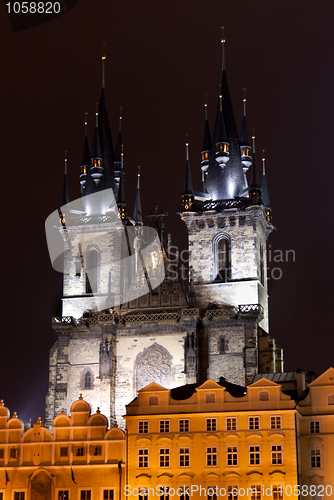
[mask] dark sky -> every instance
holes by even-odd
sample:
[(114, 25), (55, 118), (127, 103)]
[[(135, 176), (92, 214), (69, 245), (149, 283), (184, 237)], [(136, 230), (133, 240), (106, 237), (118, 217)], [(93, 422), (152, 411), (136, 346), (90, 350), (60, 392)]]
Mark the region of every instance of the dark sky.
[(185, 135), (189, 134), (191, 166), (195, 190), (200, 188), (200, 154), (204, 124), (204, 92), (209, 93), (209, 116), (212, 129), (221, 71), (221, 26), (225, 25), (227, 74), (237, 122), (241, 127), (243, 87), (247, 87), (247, 114), (250, 127), (255, 126), (259, 164), (262, 148), (266, 150), (267, 177), (276, 231), (268, 238), (271, 251), (295, 250), (295, 261), (271, 263), (282, 270), (282, 279), (270, 281), (270, 332), (284, 349), (286, 372), (300, 367), (320, 373), (334, 364), (332, 315), (333, 305), (333, 136), (334, 94), (333, 89), (334, 5), (332, 0), (256, 0), (252, 1), (192, 0), (81, 0), (70, 12), (49, 23), (12, 34), (4, 5), (0, 6), (1, 76), (1, 189), (2, 193), (1, 228), (1, 256), (2, 260), (0, 394), (8, 407), (26, 421), (43, 414), (48, 381), (48, 351), (57, 338), (51, 327), (51, 317), (60, 313), (62, 275), (52, 269), (47, 250), (44, 227), (45, 218), (59, 206), (63, 179), (64, 150), (68, 149), (70, 199), (79, 196), (79, 176), (84, 134), (84, 112), (89, 111), (89, 138), (91, 143), (94, 124), (95, 102), (99, 100), (101, 85), (101, 45), (106, 44), (106, 90), (114, 143), (116, 139), (119, 106), (123, 106), (123, 132), (127, 201), (131, 211), (133, 207), (137, 166), (142, 165), (142, 204), (145, 215), (157, 204), (170, 214), (166, 222), (166, 229), (180, 246), (187, 244), (185, 227), (176, 214), (180, 207), (185, 161)]

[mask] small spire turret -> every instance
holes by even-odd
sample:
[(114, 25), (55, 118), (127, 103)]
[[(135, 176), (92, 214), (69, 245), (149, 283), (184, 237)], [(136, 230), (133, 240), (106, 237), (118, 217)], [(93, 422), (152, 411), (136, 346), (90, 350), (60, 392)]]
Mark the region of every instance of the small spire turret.
[(205, 111), (205, 121), (204, 134), (203, 145), (201, 153), (201, 168), (204, 173), (207, 169), (209, 164), (209, 158), (210, 152), (212, 145), (210, 130), (208, 121), (207, 112), (207, 94), (205, 94), (205, 105), (204, 103)]
[(90, 165), (91, 175), (93, 179), (97, 187), (99, 185), (101, 178), (103, 174), (103, 161), (101, 149), (99, 132), (98, 123), (98, 103), (96, 103), (96, 121), (95, 132), (93, 140)]
[(120, 179), (118, 193), (117, 204), (119, 209), (120, 215), (122, 220), (125, 220), (127, 215), (127, 207), (125, 197), (124, 175), (123, 158), (124, 155), (123, 150), (123, 144), (121, 147), (121, 158)]
[(88, 123), (87, 118), (88, 114), (86, 111), (85, 116), (85, 135), (83, 152), (83, 156), (82, 163), (80, 169), (80, 176), (81, 192), (83, 193), (85, 186), (87, 178), (87, 173), (89, 166), (90, 162), (90, 158), (88, 142), (87, 133), (87, 125)]
[(140, 194), (140, 166), (138, 166), (137, 183), (137, 188), (135, 202), (134, 213), (133, 218), (135, 222), (135, 225), (141, 225), (143, 224), (142, 215), (141, 201)]
[(191, 175), (189, 163), (189, 146), (188, 137), (187, 135), (186, 150), (186, 167), (184, 184), (184, 188), (182, 196), (182, 211), (191, 211), (194, 200), (194, 195), (193, 191)]
[(115, 149), (114, 170), (115, 186), (117, 194), (118, 192), (121, 174), (121, 166), (122, 144), (122, 138), (121, 134), (122, 118), (122, 111), (123, 107), (121, 105), (120, 109), (119, 118), (119, 128), (117, 140)]
[(67, 205), (69, 202), (68, 182), (67, 175), (67, 149), (65, 152), (65, 157), (64, 174), (64, 178), (62, 194), (61, 199), (61, 206)]
[(243, 88), (244, 93), (243, 104), (243, 118), (241, 131), (240, 142), (240, 151), (243, 168), (243, 171), (246, 173), (249, 168), (252, 164), (251, 149), (246, 114), (246, 88)]
[(252, 165), (251, 180), (249, 190), (249, 195), (250, 201), (252, 205), (260, 205), (262, 201), (261, 196), (261, 191), (257, 166), (256, 159), (255, 143), (255, 139), (254, 128), (253, 129), (253, 134), (252, 138), (253, 142), (253, 158)]
[(226, 132), (223, 113), (222, 97), (221, 88), (220, 84), (220, 91), (215, 125), (214, 136), (214, 142), (216, 147), (215, 156), (217, 161), (219, 165), (223, 168), (229, 159), (229, 144)]
[(271, 205), (270, 204), (269, 196), (266, 178), (265, 167), (265, 150), (263, 150), (262, 161), (263, 168), (262, 177), (262, 202), (265, 212), (268, 223), (272, 223)]

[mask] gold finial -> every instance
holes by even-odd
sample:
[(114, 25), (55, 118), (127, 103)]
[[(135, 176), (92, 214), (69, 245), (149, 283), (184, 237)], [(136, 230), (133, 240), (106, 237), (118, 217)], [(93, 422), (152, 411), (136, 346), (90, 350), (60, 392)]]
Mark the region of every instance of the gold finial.
[(141, 166), (138, 166), (138, 172), (137, 176), (140, 177), (140, 172)]
[(4, 406), (4, 401), (2, 398), (0, 401), (0, 406)]
[(13, 413), (13, 418), (18, 418), (18, 415), (16, 411)]
[(68, 151), (66, 149), (65, 152), (65, 172), (63, 173), (67, 174), (67, 155)]
[(65, 409), (63, 408), (62, 407), (61, 414), (65, 414)]
[(205, 114), (205, 118), (206, 122), (208, 118), (207, 116), (207, 112), (208, 102), (207, 104), (208, 98), (208, 93), (206, 93), (204, 94), (205, 98), (204, 100)]
[(264, 162), (265, 158), (265, 151), (263, 148), (262, 153), (262, 159)]
[(189, 136), (190, 135), (186, 134), (186, 160), (189, 161)]
[(101, 407), (97, 407), (97, 409), (96, 413), (99, 414), (101, 413), (100, 408)]
[(223, 25), (221, 28), (222, 32), (221, 43), (225, 43), (226, 39), (225, 38), (224, 32), (225, 28)]
[(222, 85), (220, 82), (219, 87), (219, 98), (222, 98)]
[(85, 127), (85, 137), (87, 137), (87, 133), (88, 117), (88, 112), (85, 112), (85, 123), (84, 121)]
[(98, 107), (99, 103), (97, 102), (95, 103), (96, 109), (95, 113), (96, 117), (96, 127), (98, 127)]
[(243, 100), (243, 111), (245, 117), (246, 115), (246, 89), (244, 86), (243, 91), (244, 95)]
[(79, 399), (79, 400), (83, 400), (82, 392), (81, 394), (80, 392)]
[(116, 419), (113, 426), (114, 428), (118, 428), (118, 424)]
[(105, 60), (106, 59), (105, 50), (106, 44), (102, 44), (102, 60)]

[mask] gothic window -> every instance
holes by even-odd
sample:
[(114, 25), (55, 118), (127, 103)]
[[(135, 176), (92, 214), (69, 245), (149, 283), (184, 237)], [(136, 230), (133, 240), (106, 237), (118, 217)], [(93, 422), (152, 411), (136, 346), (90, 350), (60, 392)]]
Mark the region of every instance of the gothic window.
[(85, 262), (86, 266), (86, 293), (97, 293), (97, 281), (98, 259), (98, 251), (96, 248), (92, 248), (87, 251), (86, 256)]
[(88, 370), (84, 375), (84, 389), (91, 389), (92, 387), (92, 379), (91, 372)]
[(213, 242), (214, 264), (214, 281), (222, 282), (226, 282), (231, 277), (230, 260), (230, 240), (228, 235), (220, 234), (214, 238)]
[(224, 354), (226, 351), (226, 346), (225, 339), (224, 337), (220, 337), (219, 339), (219, 343), (218, 348), (220, 354)]

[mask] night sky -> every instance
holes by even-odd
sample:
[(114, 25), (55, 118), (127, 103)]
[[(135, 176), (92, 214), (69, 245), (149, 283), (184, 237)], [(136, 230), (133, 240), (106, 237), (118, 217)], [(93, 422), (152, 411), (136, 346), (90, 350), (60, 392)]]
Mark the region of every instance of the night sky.
[(142, 165), (142, 212), (147, 215), (155, 205), (169, 213), (165, 232), (172, 232), (173, 242), (182, 248), (186, 247), (186, 229), (176, 213), (180, 209), (185, 163), (185, 135), (189, 134), (190, 162), (195, 190), (200, 190), (200, 156), (204, 126), (204, 94), (208, 92), (210, 125), (212, 132), (221, 72), (221, 25), (225, 26), (227, 75), (237, 123), (241, 128), (243, 87), (247, 87), (247, 114), (249, 127), (255, 126), (258, 165), (262, 149), (266, 150), (267, 179), (276, 230), (268, 240), (271, 252), (295, 250), (295, 261), (271, 262), (271, 267), (281, 267), (282, 279), (269, 281), (270, 305), (270, 333), (285, 350), (285, 372), (300, 368), (321, 373), (334, 363), (332, 314), (333, 308), (333, 157), (334, 75), (333, 58), (334, 36), (334, 4), (332, 0), (256, 0), (252, 1), (192, 0), (81, 0), (71, 11), (55, 20), (28, 30), (12, 33), (4, 4), (0, 6), (1, 72), (1, 186), (2, 198), (1, 221), (1, 325), (0, 396), (8, 407), (26, 421), (43, 415), (48, 382), (48, 351), (57, 338), (51, 327), (51, 317), (61, 313), (62, 275), (52, 269), (47, 250), (44, 226), (46, 217), (59, 207), (63, 180), (64, 150), (68, 150), (70, 200), (79, 197), (79, 177), (84, 135), (84, 113), (88, 111), (90, 145), (93, 136), (95, 103), (100, 98), (102, 43), (106, 44), (106, 91), (114, 144), (117, 138), (119, 106), (123, 106), (123, 135), (128, 211), (133, 211), (137, 165)]

